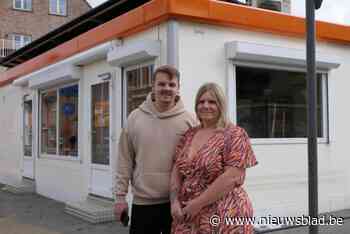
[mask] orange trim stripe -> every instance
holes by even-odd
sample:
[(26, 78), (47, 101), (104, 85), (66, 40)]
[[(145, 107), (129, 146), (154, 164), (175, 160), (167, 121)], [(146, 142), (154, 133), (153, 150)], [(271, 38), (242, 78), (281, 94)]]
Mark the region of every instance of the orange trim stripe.
[[(305, 37), (305, 22), (304, 18), (289, 15), (284, 13), (255, 8), (214, 0), (193, 0), (189, 1), (185, 0), (169, 0), (170, 4), (169, 13), (171, 17), (186, 20), (195, 21), (203, 23), (226, 26), (245, 29), (252, 31), (256, 31), (267, 32), (279, 35), (285, 35), (297, 37)], [(341, 25), (332, 23), (317, 21), (317, 39), (319, 40), (350, 44), (350, 26)]]
[[(279, 35), (286, 35), (296, 37), (305, 37), (305, 19), (281, 13), (213, 0), (153, 0), (108, 22), (80, 35), (79, 36), (56, 47), (34, 58), (8, 70), (0, 75), (0, 87), (9, 84), (14, 80), (21, 76), (25, 75), (95, 46), (104, 42), (117, 38), (122, 38), (140, 32), (165, 21), (171, 18), (187, 21), (193, 21), (198, 22), (244, 29), (249, 30), (267, 32)], [(317, 21), (317, 39), (319, 40), (345, 44), (350, 44), (350, 26), (341, 25)]]

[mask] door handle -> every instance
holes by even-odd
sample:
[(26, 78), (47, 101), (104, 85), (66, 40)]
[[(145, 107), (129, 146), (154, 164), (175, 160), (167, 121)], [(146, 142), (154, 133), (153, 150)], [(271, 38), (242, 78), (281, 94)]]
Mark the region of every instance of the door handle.
[(111, 141), (113, 142), (117, 140), (117, 137), (114, 135), (111, 136)]

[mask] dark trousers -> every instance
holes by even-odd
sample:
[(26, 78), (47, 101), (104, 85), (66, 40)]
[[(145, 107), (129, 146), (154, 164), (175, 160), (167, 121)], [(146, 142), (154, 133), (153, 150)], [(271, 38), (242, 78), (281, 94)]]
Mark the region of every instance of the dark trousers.
[(131, 219), (130, 234), (170, 234), (171, 230), (172, 217), (171, 216), (170, 203), (164, 203), (166, 204), (146, 205), (137, 205), (133, 204), (132, 207)]

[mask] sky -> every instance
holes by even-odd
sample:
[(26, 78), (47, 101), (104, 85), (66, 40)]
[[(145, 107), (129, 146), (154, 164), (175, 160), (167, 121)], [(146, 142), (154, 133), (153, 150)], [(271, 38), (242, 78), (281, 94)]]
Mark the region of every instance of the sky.
[[(350, 25), (350, 0), (323, 0), (321, 9), (316, 11), (316, 19), (329, 22), (340, 24)], [(305, 0), (291, 0), (292, 3), (291, 14), (298, 16), (305, 17)], [(94, 7), (106, 1), (107, 0), (88, 0), (89, 3)]]

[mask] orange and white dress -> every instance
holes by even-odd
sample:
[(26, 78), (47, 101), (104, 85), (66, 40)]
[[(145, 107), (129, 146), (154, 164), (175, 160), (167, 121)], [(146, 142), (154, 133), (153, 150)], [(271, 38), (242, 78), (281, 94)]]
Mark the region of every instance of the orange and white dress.
[[(192, 141), (200, 127), (192, 128), (187, 131), (181, 139), (176, 148), (176, 154), (174, 160), (174, 166), (176, 166), (182, 178), (182, 184), (178, 194), (178, 198), (183, 207), (185, 202), (189, 201), (197, 197), (205, 191), (220, 175), (224, 173), (224, 167), (230, 166), (241, 168), (248, 168), (256, 165), (257, 161), (252, 149), (249, 138), (245, 130), (237, 126), (231, 124), (225, 129), (218, 129), (198, 151), (189, 159), (189, 154)], [(253, 233), (253, 226), (247, 223), (230, 225), (225, 224), (225, 219), (237, 217), (253, 217), (253, 209), (249, 198), (242, 186), (246, 175), (243, 175), (238, 182), (232, 187), (231, 191), (215, 202), (203, 208), (195, 218), (190, 222), (181, 221), (174, 220), (172, 226), (172, 234), (210, 234), (214, 233), (225, 234), (249, 234)], [(210, 224), (210, 218), (214, 215), (220, 218), (221, 222), (217, 227)]]

